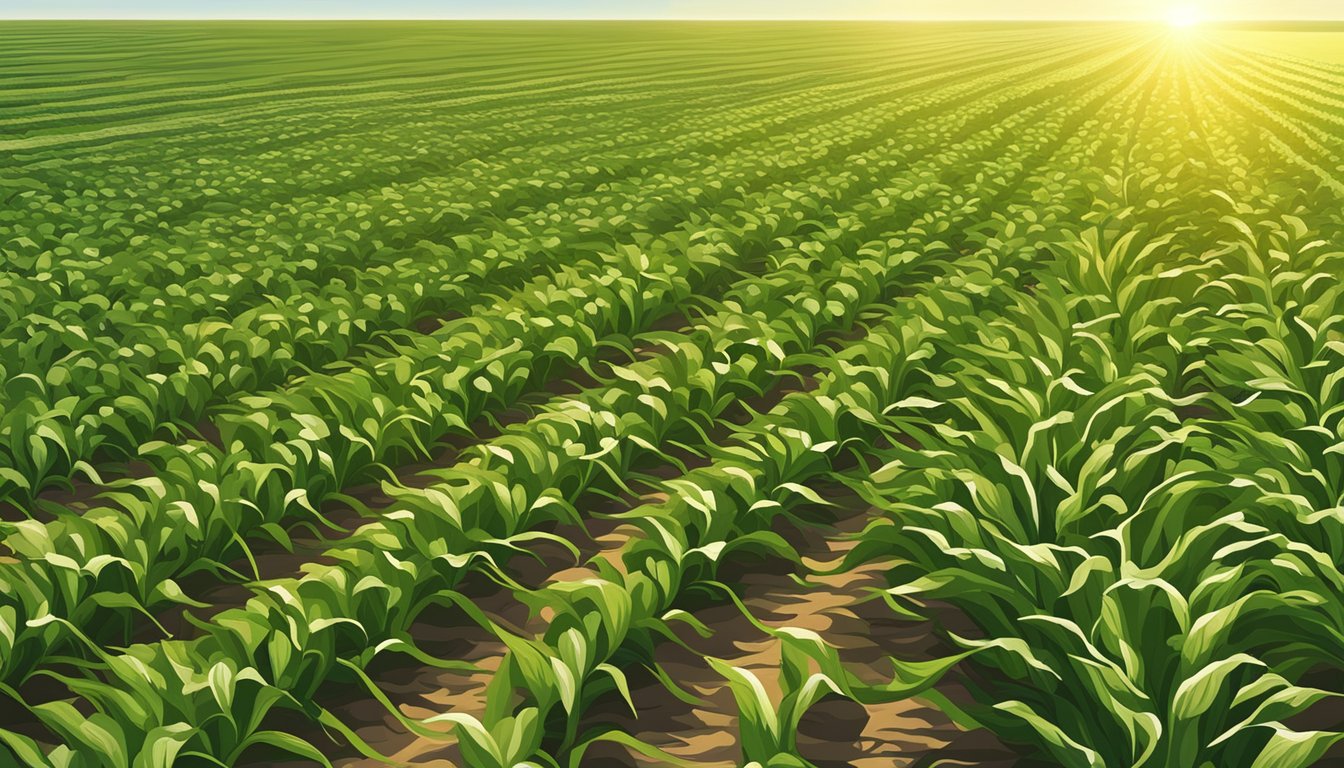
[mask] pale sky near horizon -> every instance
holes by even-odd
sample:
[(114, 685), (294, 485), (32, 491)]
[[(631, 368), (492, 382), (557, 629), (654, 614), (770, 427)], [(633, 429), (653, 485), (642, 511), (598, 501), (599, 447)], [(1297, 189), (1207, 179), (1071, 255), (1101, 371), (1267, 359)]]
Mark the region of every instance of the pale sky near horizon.
[(461, 0), (186, 0), (0, 0), (0, 18), (758, 18), (987, 19), (1162, 19), (1171, 16), (1175, 8), (1193, 8), (1204, 19), (1344, 19), (1344, 0), (1093, 0), (825, 0), (505, 0), (474, 2)]

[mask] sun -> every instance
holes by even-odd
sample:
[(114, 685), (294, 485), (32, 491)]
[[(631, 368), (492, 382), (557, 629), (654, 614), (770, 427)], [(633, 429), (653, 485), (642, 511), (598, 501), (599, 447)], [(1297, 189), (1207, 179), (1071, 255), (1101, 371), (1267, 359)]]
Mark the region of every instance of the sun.
[(1195, 27), (1203, 21), (1203, 15), (1198, 7), (1191, 5), (1179, 5), (1170, 9), (1167, 16), (1169, 25), (1177, 29), (1189, 29)]

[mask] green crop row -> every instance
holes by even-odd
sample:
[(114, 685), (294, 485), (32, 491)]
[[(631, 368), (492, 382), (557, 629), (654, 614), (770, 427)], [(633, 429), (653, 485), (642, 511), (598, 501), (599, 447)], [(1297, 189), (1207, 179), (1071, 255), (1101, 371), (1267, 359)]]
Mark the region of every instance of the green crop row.
[[(21, 624), (49, 613), (85, 627), (111, 603), (140, 606), (144, 613), (171, 601), (190, 603), (174, 579), (220, 561), (241, 539), (258, 534), (285, 538), (278, 527), (295, 514), (313, 514), (314, 500), (347, 484), (360, 466), (375, 466), (397, 448), (413, 448), (467, 421), (491, 402), (505, 401), (531, 377), (545, 380), (551, 365), (517, 344), (533, 337), (547, 346), (544, 355), (571, 362), (582, 358), (600, 339), (589, 305), (602, 281), (577, 281), (573, 288), (521, 297), (531, 313), (506, 312), (493, 336), (481, 338), (483, 318), (464, 319), (439, 334), (451, 345), (410, 349), (376, 370), (382, 377), (371, 381), (354, 373), (308, 379), (297, 391), (246, 401), (247, 415), (221, 423), (221, 442), (231, 450), (224, 454), (204, 444), (189, 444), (185, 450), (165, 444), (150, 451), (165, 470), (150, 480), (136, 481), (112, 496), (118, 505), (76, 516), (64, 515), (50, 525), (16, 524), (8, 543), (21, 562), (7, 565), (16, 639), (6, 675), (23, 674), (64, 633), (50, 626), (28, 634), (17, 631)], [(788, 217), (764, 215), (756, 228), (738, 229), (730, 253), (745, 249), (743, 237), (766, 243), (788, 232)], [(612, 330), (648, 325), (638, 304), (649, 298), (614, 293)], [(940, 189), (936, 184), (894, 198), (884, 195), (869, 218), (879, 221)], [(564, 344), (554, 318), (561, 296), (575, 307)], [(476, 359), (475, 367), (427, 373), (460, 358)], [(659, 289), (671, 297), (686, 295), (674, 278)], [(666, 263), (701, 259), (683, 246)], [(737, 291), (744, 300), (754, 300), (759, 280)], [(408, 401), (417, 405), (411, 416), (398, 418), (396, 409)], [(378, 431), (352, 430), (344, 424), (382, 425)], [(99, 620), (100, 629), (115, 638), (115, 627)], [(836, 234), (857, 243), (859, 235), (841, 230)], [(24, 637), (32, 638), (31, 653), (21, 652)], [(630, 283), (613, 271), (614, 287)], [(446, 391), (457, 391), (460, 402), (444, 397)], [(499, 349), (497, 360), (484, 352)]]
[[(1334, 68), (1131, 26), (519, 25), (472, 25), (138, 25), (8, 25), (0, 31), (0, 319), (0, 695), (13, 718), (0, 727), (0, 766), (178, 768), (353, 758), (399, 763), (376, 733), (449, 746), (472, 768), (579, 765), (612, 748), (674, 766), (687, 759), (602, 721), (613, 706), (641, 714), (646, 694), (704, 707), (657, 659), (688, 630), (709, 635), (698, 608), (736, 606), (779, 653), (777, 682), (744, 660), (701, 658), (744, 766), (810, 768), (799, 734), (822, 698), (844, 697), (870, 709), (920, 695), (957, 727), (984, 729), (1032, 762), (1076, 768), (1306, 768), (1344, 741), (1336, 679), (1344, 665), (1344, 212), (1344, 74)], [(815, 576), (885, 578), (863, 610), (929, 626), (938, 642), (876, 650), (890, 671), (881, 681), (822, 631), (758, 620), (726, 562), (792, 567), (798, 597)], [(780, 525), (810, 533), (839, 483), (872, 507), (842, 561), (821, 567), (789, 546)], [(453, 705), (413, 713), (379, 675), (391, 656), (425, 688), (457, 674), (480, 689), (458, 698), (445, 686), (418, 699)], [(439, 633), (492, 639), (485, 660), (437, 656)], [(536, 581), (520, 557), (573, 553), (580, 564)], [(636, 669), (662, 684), (632, 689)]]
[[(962, 337), (962, 324), (978, 327), (977, 317), (992, 317), (1016, 297), (1015, 267), (992, 258), (958, 270), (957, 290), (928, 292), (913, 304), (913, 315), (848, 346), (813, 393), (787, 396), (777, 408), (737, 432), (712, 454), (716, 463), (663, 484), (672, 498), (622, 515), (643, 531), (616, 550), (593, 558), (587, 578), (572, 575), (539, 590), (518, 590), (518, 598), (534, 615), (545, 610), (546, 626), (535, 639), (516, 635), (478, 611), (468, 611), (506, 645), (509, 654), (491, 680), (483, 713), (451, 712), (406, 726), (426, 738), (437, 735), (424, 727), (436, 723), (454, 724), (464, 757), (474, 765), (509, 766), (521, 760), (578, 765), (587, 746), (611, 739), (669, 764), (684, 764), (672, 756), (601, 726), (588, 733), (577, 732), (587, 704), (603, 694), (630, 696), (621, 667), (650, 662), (654, 643), (671, 635), (668, 622), (695, 621), (674, 607), (688, 586), (714, 579), (717, 563), (736, 548), (759, 548), (787, 558), (795, 557), (786, 542), (770, 532), (772, 519), (797, 501), (825, 504), (806, 484), (828, 473), (834, 455), (851, 450), (862, 457), (878, 442), (893, 442), (899, 431), (890, 414), (934, 404), (911, 393), (910, 382), (958, 361), (941, 337)], [(726, 678), (739, 706), (738, 734), (743, 763), (770, 766), (802, 766), (795, 743), (797, 723), (812, 703), (827, 695), (840, 694), (868, 704), (903, 698), (922, 691), (968, 653), (930, 665), (892, 659), (894, 677), (885, 684), (864, 683), (845, 670), (835, 649), (813, 631), (763, 628), (782, 641), (782, 699), (772, 700), (754, 673), (711, 658), (710, 663)], [(1018, 235), (1010, 222), (990, 240), (1027, 253), (1072, 242), (1059, 223), (1040, 222)], [(522, 705), (512, 705), (518, 689), (526, 691)], [(1055, 200), (1069, 199), (1063, 189), (1055, 189)], [(998, 647), (987, 642), (969, 653)]]
[[(428, 233), (396, 224), (371, 247), (391, 256), (370, 262), (346, 247), (283, 230), (272, 214), (245, 231), (254, 252), (258, 235), (267, 231), (289, 245), (275, 250), (275, 264), (265, 265), (263, 254), (247, 253), (247, 267), (228, 265), (209, 252), (197, 255), (227, 286), (182, 285), (174, 292), (183, 302), (208, 297), (237, 307), (243, 297), (233, 290), (251, 285), (271, 298), (230, 318), (210, 313), (210, 302), (191, 310), (172, 301), (117, 299), (95, 275), (85, 275), (95, 292), (59, 302), (50, 317), (30, 310), (23, 318), (29, 329), (4, 356), (21, 364), (9, 373), (0, 416), (0, 494), (28, 498), (45, 485), (78, 472), (98, 476), (89, 464), (99, 453), (131, 457), (163, 428), (192, 431), (208, 407), (234, 395), (281, 384), (293, 373), (316, 369), (350, 355), (372, 339), (452, 306), (470, 314), (539, 270), (547, 274), (557, 261), (639, 240), (642, 235), (705, 216), (723, 216), (736, 195), (744, 197), (828, 158), (852, 142), (895, 141), (879, 131), (883, 121), (961, 97), (961, 87), (916, 97), (889, 116), (885, 102), (737, 153), (680, 164), (675, 173), (602, 184), (600, 195), (582, 195), (595, 178), (557, 174), (541, 187), (477, 173), (468, 185), (483, 211), (474, 211), (459, 187), (446, 211), (440, 200), (447, 191), (421, 177), (411, 190), (386, 191), (381, 199), (362, 199), (334, 209), (335, 221), (315, 226), (322, 213), (304, 206), (293, 211), (306, 226), (360, 238), (372, 221), (432, 220), (436, 228), (456, 227), (451, 246), (413, 240)], [(540, 190), (553, 197), (569, 190), (580, 193), (566, 201), (548, 197), (535, 215), (495, 218)], [(833, 111), (871, 94), (862, 91), (826, 108)], [(768, 157), (776, 171), (747, 175)], [(14, 284), (11, 297), (34, 294), (34, 287)], [(833, 189), (829, 171), (809, 188)], [(749, 133), (759, 133), (760, 107), (751, 114)], [(143, 281), (157, 291), (169, 275)], [(164, 256), (177, 266), (184, 254), (177, 250)], [(920, 147), (939, 137), (913, 134)], [(465, 234), (483, 216), (485, 231)], [(82, 275), (85, 271), (67, 258), (62, 264)], [(322, 270), (298, 280), (291, 271)], [(966, 81), (981, 89), (987, 86), (968, 73)], [(10, 302), (16, 320), (22, 305)], [(677, 147), (689, 151), (690, 137)], [(601, 172), (617, 179), (614, 167)], [(685, 177), (703, 176), (691, 186)], [(497, 173), (517, 171), (506, 164)]]
[[(1316, 762), (1341, 733), (1298, 730), (1284, 722), (1339, 693), (1302, 682), (1309, 672), (1340, 669), (1343, 632), (1339, 538), (1329, 532), (1339, 500), (1341, 423), (1337, 417), (1338, 343), (1330, 337), (1341, 297), (1329, 277), (1339, 258), (1297, 215), (1197, 189), (1189, 176), (1173, 186), (1151, 160), (1135, 161), (1125, 200), (1113, 199), (1105, 227), (1063, 249), (1049, 276), (1004, 316), (934, 341), (959, 357), (951, 372), (929, 376), (922, 405), (899, 420), (918, 448), (897, 444), (875, 453), (883, 466), (848, 479), (884, 513), (866, 529), (848, 565), (872, 557), (900, 557), (888, 596), (906, 612), (935, 601), (950, 605), (972, 619), (985, 638), (959, 638), (977, 652), (974, 662), (995, 672), (976, 678), (985, 707), (974, 716), (1008, 739), (1033, 744), (1057, 764), (1069, 766), (1306, 766)], [(1197, 233), (1207, 250), (1186, 252), (1179, 245)], [(1147, 141), (1172, 144), (1170, 133), (1153, 128)], [(1274, 198), (1273, 193), (1246, 189), (1241, 196)]]
[[(210, 624), (218, 629), (191, 648), (219, 647), (205, 655), (215, 659), (250, 648), (249, 654), (276, 648), (269, 628), (293, 627), (291, 610), (326, 612), (337, 608), (361, 629), (362, 656), (379, 649), (373, 638), (398, 639), (423, 606), (434, 603), (440, 580), (450, 587), (466, 573), (461, 569), (483, 555), (493, 560), (519, 545), (513, 538), (541, 520), (564, 514), (578, 492), (602, 474), (597, 467), (574, 459), (603, 457), (602, 470), (618, 477), (629, 467), (627, 454), (641, 446), (652, 447), (664, 442), (657, 431), (640, 439), (634, 415), (644, 410), (623, 408), (610, 399), (619, 393), (648, 407), (659, 401), (664, 409), (676, 403), (688, 414), (715, 414), (730, 401), (721, 390), (740, 375), (751, 381), (770, 373), (753, 355), (777, 358), (818, 331), (817, 321), (843, 327), (852, 321), (853, 312), (882, 294), (873, 292), (905, 270), (883, 276), (885, 270), (899, 267), (908, 257), (896, 253), (884, 258), (873, 253), (866, 262), (842, 257), (852, 236), (841, 229), (830, 237), (841, 238), (827, 247), (803, 247), (795, 253), (801, 264), (779, 263), (782, 269), (757, 280), (758, 288), (738, 291), (744, 309), (791, 289), (790, 311), (763, 314), (776, 320), (763, 328), (741, 309), (727, 309), (723, 320), (706, 317), (705, 327), (716, 331), (692, 347), (676, 346), (668, 353), (619, 378), (608, 394), (599, 391), (578, 401), (589, 404), (576, 414), (573, 402), (561, 402), (552, 416), (535, 419), (520, 434), (540, 433), (521, 445), (503, 437), (478, 459), (441, 474), (440, 481), (422, 492), (396, 492), (399, 502), (383, 524), (357, 533), (354, 541), (326, 555), (347, 565), (318, 569), (289, 586), (270, 585), (255, 598), (245, 609), (223, 613)], [(319, 684), (344, 654), (333, 645), (330, 652), (283, 659), (269, 655), (254, 668), (265, 668), (278, 689)], [(298, 646), (352, 642), (339, 631), (347, 624), (332, 614), (315, 626), (311, 615), (305, 621), (313, 633)], [(248, 732), (200, 733), (215, 754), (232, 754), (256, 742)], [(388, 612), (388, 597), (366, 578), (390, 565), (400, 575), (387, 583), (406, 610)], [(928, 215), (909, 234), (931, 239), (956, 230), (943, 216)], [(983, 203), (940, 192), (956, 212), (952, 220), (964, 220)], [(836, 277), (817, 284), (806, 262), (828, 263)], [(775, 343), (723, 346), (719, 338), (731, 339), (741, 333)], [(703, 402), (681, 400), (702, 385), (719, 394)], [(516, 480), (490, 482), (483, 470), (496, 465)], [(307, 595), (316, 592), (324, 596), (272, 602), (272, 594)], [(886, 202), (886, 206), (916, 207), (923, 196)], [(677, 422), (666, 415), (649, 425), (662, 432)], [(431, 533), (433, 520), (458, 532), (453, 535)], [(277, 702), (267, 695), (258, 705), (262, 712)], [(164, 652), (176, 657), (178, 643), (164, 643)], [(548, 454), (570, 459), (556, 466)], [(987, 138), (998, 142), (1003, 134), (995, 130)], [(400, 552), (393, 560), (374, 553)], [(305, 607), (309, 599), (328, 608)], [(1007, 186), (1010, 182), (1001, 177), (990, 183)], [(617, 443), (608, 430), (625, 436)], [(549, 484), (543, 479), (562, 470)], [(64, 718), (53, 711), (54, 724)], [(62, 623), (38, 621), (44, 627)], [(452, 518), (440, 519), (450, 509)]]
[[(489, 212), (517, 206), (541, 189), (553, 196), (567, 189), (580, 193), (600, 179), (558, 173), (539, 187), (476, 172), (468, 183), (482, 212), (461, 198), (461, 184), (445, 211), (443, 190), (422, 176), (411, 189), (387, 190), (381, 199), (361, 199), (332, 209), (335, 220), (315, 227), (315, 234), (366, 231), (371, 222), (423, 218), (456, 232), (449, 248), (422, 240), (426, 232), (395, 225), (373, 246), (396, 260), (380, 257), (371, 263), (337, 243), (285, 231), (272, 213), (245, 231), (251, 246), (237, 245), (248, 264), (231, 266), (207, 251), (198, 258), (215, 271), (216, 285), (180, 285), (174, 295), (185, 302), (205, 298), (237, 307), (242, 297), (231, 287), (251, 285), (271, 298), (260, 306), (226, 318), (206, 314), (214, 304), (200, 304), (198, 312), (164, 299), (119, 300), (75, 259), (62, 259), (62, 267), (87, 278), (95, 290), (85, 299), (66, 297), (49, 316), (27, 309), (25, 336), (4, 355), (20, 365), (9, 372), (2, 427), (10, 457), (5, 480), (15, 490), (33, 492), (51, 476), (68, 474), (99, 449), (130, 454), (163, 424), (192, 424), (206, 406), (222, 396), (280, 384), (291, 371), (316, 368), (346, 356), (376, 332), (407, 326), (425, 313), (478, 306), (492, 298), (479, 292), (551, 264), (562, 249), (568, 257), (629, 236), (615, 234), (637, 222), (644, 229), (683, 220), (692, 212), (673, 201), (735, 190), (743, 169), (760, 166), (759, 155), (747, 153), (742, 158), (711, 156), (714, 192), (702, 185), (690, 189), (667, 178), (638, 179), (630, 186), (607, 183), (599, 195), (547, 201), (546, 217), (493, 220)], [(256, 249), (258, 229), (281, 239), (275, 263), (266, 267)], [(17, 321), (24, 310), (18, 296), (36, 296), (40, 286), (12, 283), (7, 309)], [(290, 214), (312, 229), (320, 212), (303, 205)], [(832, 120), (815, 138), (836, 141), (848, 133)], [(872, 132), (867, 114), (846, 115), (847, 125)], [(463, 232), (482, 214), (487, 228), (479, 235)], [(634, 207), (625, 201), (669, 198), (663, 205)], [(172, 275), (155, 276), (143, 280), (157, 291)], [(164, 255), (176, 267), (185, 254), (177, 249)], [(291, 271), (322, 270), (294, 281)], [(819, 146), (810, 156), (824, 156), (828, 148)], [(696, 173), (695, 166), (678, 168), (679, 173)], [(820, 144), (804, 132), (807, 146)], [(749, 131), (759, 133), (754, 114)], [(495, 172), (517, 172), (506, 164)], [(600, 173), (617, 178), (614, 167)]]

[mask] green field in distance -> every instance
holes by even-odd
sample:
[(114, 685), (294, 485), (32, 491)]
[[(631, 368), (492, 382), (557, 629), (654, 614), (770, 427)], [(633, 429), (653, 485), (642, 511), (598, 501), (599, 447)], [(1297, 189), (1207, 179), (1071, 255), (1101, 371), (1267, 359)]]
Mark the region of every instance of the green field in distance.
[(1201, 33), (1215, 42), (1245, 48), (1258, 53), (1286, 56), (1336, 65), (1344, 65), (1344, 24), (1321, 23), (1248, 24), (1225, 25)]

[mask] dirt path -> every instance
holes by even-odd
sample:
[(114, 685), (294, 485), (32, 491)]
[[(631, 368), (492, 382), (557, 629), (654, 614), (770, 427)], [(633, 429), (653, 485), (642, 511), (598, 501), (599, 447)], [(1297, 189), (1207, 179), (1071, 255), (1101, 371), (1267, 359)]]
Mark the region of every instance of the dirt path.
[[(755, 628), (736, 606), (719, 604), (691, 612), (716, 634), (704, 639), (688, 630), (677, 633), (691, 650), (667, 641), (656, 647), (655, 660), (673, 680), (705, 702), (704, 706), (688, 705), (670, 695), (651, 675), (642, 676), (632, 695), (639, 710), (638, 719), (615, 707), (591, 714), (592, 721), (617, 724), (667, 752), (710, 768), (736, 768), (742, 760), (737, 745), (736, 706), (724, 680), (704, 660), (710, 655), (756, 673), (772, 697), (778, 697), (779, 642)], [(839, 649), (842, 662), (864, 682), (877, 683), (890, 680), (889, 655), (909, 660), (935, 658), (951, 652), (934, 637), (930, 623), (901, 620), (883, 602), (871, 600), (868, 588), (885, 587), (883, 563), (871, 563), (837, 575), (810, 578), (810, 587), (797, 584), (788, 570), (741, 562), (725, 578), (734, 583), (745, 605), (760, 622), (772, 627), (788, 626), (813, 630)], [(916, 698), (881, 705), (862, 705), (832, 696), (818, 703), (803, 720), (798, 741), (800, 754), (823, 768), (850, 766), (857, 768), (906, 768), (938, 758), (949, 764), (998, 768), (1013, 765), (1017, 756), (986, 732), (963, 732), (935, 707)], [(854, 544), (841, 537), (861, 530), (868, 518), (866, 508), (851, 506), (832, 531), (792, 530), (788, 536), (810, 568), (821, 570), (838, 562)], [(604, 765), (660, 765), (656, 761), (605, 746), (591, 754)], [(953, 701), (967, 701), (969, 694), (949, 678), (938, 690)]]
[[(757, 673), (772, 696), (778, 696), (779, 643), (753, 626), (733, 604), (718, 600), (689, 611), (715, 632), (703, 639), (685, 627), (677, 631), (690, 650), (670, 641), (657, 644), (654, 660), (682, 687), (704, 701), (690, 706), (669, 693), (650, 672), (637, 668), (627, 669), (638, 718), (615, 696), (600, 701), (587, 713), (585, 726), (614, 725), (678, 757), (711, 768), (738, 767), (737, 708), (724, 680), (707, 665), (705, 656), (721, 658)], [(837, 647), (846, 666), (864, 682), (879, 683), (891, 678), (886, 658), (929, 659), (952, 652), (938, 641), (930, 623), (902, 620), (881, 601), (870, 599), (870, 589), (884, 586), (884, 563), (873, 563), (842, 573), (797, 583), (787, 562), (737, 559), (721, 573), (760, 622), (773, 627), (791, 626), (813, 630)], [(801, 754), (821, 767), (908, 768), (940, 759), (946, 765), (1009, 768), (1017, 756), (985, 731), (963, 732), (937, 708), (919, 698), (868, 706), (831, 696), (816, 705), (803, 720), (798, 741)], [(504, 645), (457, 610), (433, 609), (425, 614), (411, 633), (419, 646), (433, 657), (473, 662), (481, 671), (468, 673), (427, 668), (407, 659), (375, 662), (369, 674), (405, 716), (421, 719), (451, 711), (482, 715), (486, 685), (504, 657)], [(398, 761), (429, 768), (462, 766), (448, 728), (443, 739), (412, 735), (361, 690), (349, 690), (349, 699), (321, 701), (371, 745)], [(845, 536), (863, 529), (869, 510), (847, 498), (842, 519), (826, 527), (781, 525), (779, 531), (797, 548), (809, 568), (823, 570), (839, 561), (853, 545)], [(591, 568), (576, 565), (570, 552), (548, 543), (532, 557), (517, 557), (510, 564), (510, 576), (531, 587), (593, 575)], [(483, 578), (473, 578), (463, 589), (484, 612), (509, 626), (540, 633), (546, 616), (531, 616), (509, 591)], [(570, 530), (586, 564), (592, 556), (619, 563), (616, 555), (638, 528), (595, 520), (592, 539)], [(583, 759), (584, 767), (657, 766), (663, 763), (606, 743), (592, 748)], [(949, 676), (938, 691), (956, 702), (969, 700), (968, 693)], [(352, 757), (333, 761), (337, 768), (375, 768), (377, 761)]]
[[(415, 622), (410, 634), (419, 649), (434, 658), (468, 662), (479, 667), (479, 671), (465, 672), (429, 668), (410, 660), (374, 663), (367, 672), (375, 683), (406, 717), (420, 720), (452, 711), (482, 717), (485, 710), (487, 685), (505, 658), (506, 646), (458, 609), (430, 608)], [(465, 768), (448, 725), (431, 728), (443, 736), (438, 738), (412, 734), (361, 689), (348, 700), (321, 701), (371, 746), (397, 761), (424, 768)], [(541, 634), (546, 617), (529, 615), (527, 608), (515, 599), (512, 592), (478, 574), (472, 574), (459, 589), (481, 610), (504, 626), (529, 634)], [(515, 556), (509, 563), (509, 576), (525, 586), (536, 587), (557, 581), (594, 575), (592, 571), (576, 565), (572, 552), (557, 544), (543, 541), (535, 545), (531, 556)], [(627, 540), (632, 530), (598, 520), (588, 520), (592, 539), (573, 527), (555, 531), (580, 548), (580, 562), (615, 551)], [(371, 759), (350, 757), (333, 761), (335, 768), (382, 768), (383, 764)]]

